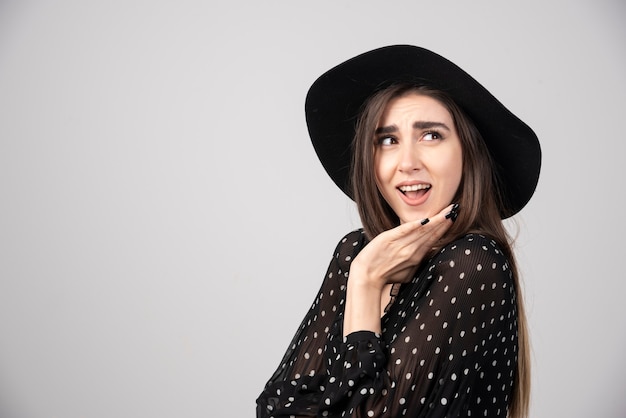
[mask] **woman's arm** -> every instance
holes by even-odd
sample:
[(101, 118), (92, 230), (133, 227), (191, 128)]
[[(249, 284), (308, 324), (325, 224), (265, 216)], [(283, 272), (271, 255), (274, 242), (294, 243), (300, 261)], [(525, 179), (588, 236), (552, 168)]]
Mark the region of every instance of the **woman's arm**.
[(452, 224), (452, 218), (448, 215), (454, 207), (451, 205), (427, 221), (416, 221), (405, 223), (391, 230), (383, 232), (372, 240), (359, 254), (351, 264), (347, 289), (346, 305), (343, 323), (343, 335), (346, 336), (353, 332), (363, 330), (380, 333), (381, 306), (386, 306), (381, 301), (383, 290), (388, 284), (407, 282), (411, 279), (417, 267), (426, 255)]
[(332, 416), (344, 416), (353, 418), (410, 416), (431, 417), (458, 417), (472, 415), (505, 417), (514, 374), (516, 358), (515, 296), (506, 258), (488, 239), (469, 236), (447, 246), (425, 266), (416, 282), (407, 285), (384, 323), (385, 338), (371, 331), (355, 331), (343, 338), (330, 338), (328, 354), (330, 363), (328, 383), (320, 401), (320, 410)]
[(337, 245), (319, 290), (290, 343), (280, 363), (257, 400), (257, 417), (262, 418), (268, 417), (315, 416), (327, 378), (327, 346), (332, 333), (338, 334), (339, 316), (345, 305), (345, 296), (346, 284), (350, 263), (365, 244), (365, 236), (361, 230), (355, 230), (343, 237)]

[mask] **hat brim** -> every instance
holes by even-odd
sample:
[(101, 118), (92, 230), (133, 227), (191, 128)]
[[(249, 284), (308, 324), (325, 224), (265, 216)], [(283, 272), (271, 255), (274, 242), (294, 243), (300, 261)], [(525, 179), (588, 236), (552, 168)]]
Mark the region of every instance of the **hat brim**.
[(509, 217), (520, 211), (529, 201), (537, 186), (541, 163), (541, 151), (538, 139), (533, 130), (505, 107), (485, 88), (462, 69), (442, 56), (423, 48), (409, 45), (393, 45), (372, 50), (345, 61), (320, 76), (309, 89), (305, 103), (306, 120), (310, 137), (315, 150), (323, 166), (331, 178), (342, 191), (351, 198), (350, 185), (351, 145), (354, 137), (356, 120), (365, 101), (376, 92), (396, 83), (410, 83), (427, 86), (444, 91), (466, 112), (482, 135), (495, 162), (507, 208), (501, 208), (501, 218)]

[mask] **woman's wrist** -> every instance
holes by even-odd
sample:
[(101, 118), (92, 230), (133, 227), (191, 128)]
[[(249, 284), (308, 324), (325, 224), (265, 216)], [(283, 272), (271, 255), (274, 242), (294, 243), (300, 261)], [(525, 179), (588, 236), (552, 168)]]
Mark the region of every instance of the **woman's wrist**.
[(355, 287), (359, 287), (361, 291), (381, 292), (386, 284), (386, 281), (381, 277), (369, 271), (366, 267), (361, 265), (358, 261), (358, 259), (355, 259), (350, 268), (348, 278), (348, 286), (351, 282)]
[(380, 333), (381, 329), (380, 319), (381, 315), (380, 311), (382, 292), (385, 285), (381, 286), (377, 283), (383, 280), (377, 281), (352, 271), (351, 269), (348, 281), (346, 293), (346, 304), (344, 314), (343, 336), (345, 336), (356, 331), (369, 331)]

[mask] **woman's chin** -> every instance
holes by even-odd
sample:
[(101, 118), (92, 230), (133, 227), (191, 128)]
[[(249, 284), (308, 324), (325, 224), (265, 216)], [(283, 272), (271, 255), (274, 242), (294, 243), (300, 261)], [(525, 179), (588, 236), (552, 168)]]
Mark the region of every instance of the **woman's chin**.
[(406, 223), (417, 221), (421, 221), (427, 217), (427, 216), (424, 215), (415, 213), (417, 214), (408, 214), (402, 217), (400, 217), (400, 222), (401, 224)]

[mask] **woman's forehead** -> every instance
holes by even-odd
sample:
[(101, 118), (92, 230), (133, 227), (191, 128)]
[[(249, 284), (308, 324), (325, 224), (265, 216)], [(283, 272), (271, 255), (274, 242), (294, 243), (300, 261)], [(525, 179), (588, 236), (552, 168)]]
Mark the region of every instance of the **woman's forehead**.
[(391, 123), (395, 120), (407, 120), (413, 122), (438, 122), (448, 124), (453, 123), (453, 118), (451, 113), (443, 103), (435, 98), (422, 94), (411, 92), (391, 99), (386, 105), (378, 124), (379, 127)]

